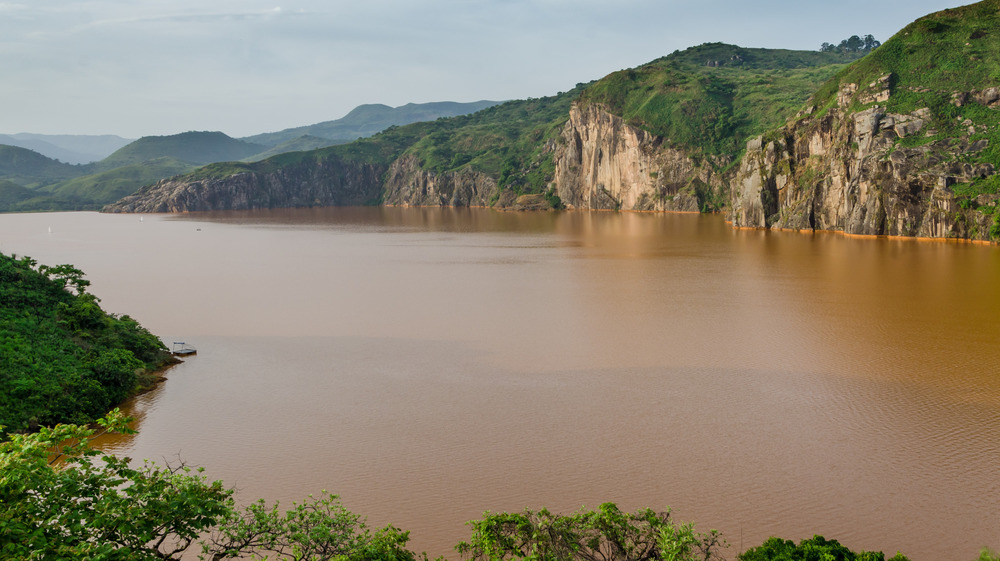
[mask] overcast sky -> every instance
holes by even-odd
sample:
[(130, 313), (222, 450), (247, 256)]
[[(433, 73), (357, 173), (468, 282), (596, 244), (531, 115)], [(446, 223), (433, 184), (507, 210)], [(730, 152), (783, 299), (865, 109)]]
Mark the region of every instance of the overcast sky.
[(395, 107), (409, 102), (497, 100), (545, 96), (696, 44), (719, 41), (750, 47), (817, 49), (823, 41), (835, 43), (853, 34), (872, 34), (882, 42), (918, 16), (969, 2), (941, 0), (333, 0), (0, 0), (0, 133), (115, 134), (132, 138), (197, 130), (219, 130), (237, 137), (340, 118), (359, 103), (382, 103)]

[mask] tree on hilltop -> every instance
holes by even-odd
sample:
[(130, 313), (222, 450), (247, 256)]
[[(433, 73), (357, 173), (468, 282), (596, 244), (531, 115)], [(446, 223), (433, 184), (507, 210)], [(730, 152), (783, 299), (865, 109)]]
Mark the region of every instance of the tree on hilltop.
[(861, 37), (855, 34), (836, 45), (826, 42), (821, 45), (820, 50), (822, 52), (853, 53), (867, 53), (879, 47), (882, 44), (870, 34)]

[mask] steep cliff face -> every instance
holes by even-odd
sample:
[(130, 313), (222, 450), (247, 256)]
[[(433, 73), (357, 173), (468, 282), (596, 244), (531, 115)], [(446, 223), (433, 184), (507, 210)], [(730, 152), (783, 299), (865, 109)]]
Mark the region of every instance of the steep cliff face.
[(315, 206), (361, 205), (377, 202), (381, 194), (381, 179), (386, 170), (384, 165), (344, 161), (335, 157), (322, 160), (307, 160), (295, 165), (285, 166), (269, 171), (249, 171), (218, 178), (193, 179), (182, 177), (163, 180), (104, 208), (104, 212), (177, 212)]
[[(697, 161), (686, 152), (666, 146), (663, 138), (627, 124), (623, 119), (608, 112), (599, 105), (591, 104), (584, 108), (574, 104), (554, 155), (555, 168), (554, 183), (558, 196), (568, 208), (588, 209), (671, 211), (697, 211), (712, 207), (715, 201), (722, 199), (723, 180), (705, 160)], [(716, 164), (724, 165), (729, 162), (720, 159)]]
[(933, 13), (912, 22), (870, 54), (851, 65), (816, 91), (810, 106), (783, 127), (750, 141), (731, 193), (731, 220), (738, 227), (836, 230), (852, 234), (1000, 240), (1000, 178), (995, 169), (1000, 163), (1000, 33), (1000, 0), (984, 0), (978, 3)]
[(383, 204), (394, 206), (489, 206), (498, 199), (500, 190), (495, 179), (479, 172), (464, 168), (456, 172), (436, 173), (422, 169), (417, 158), (412, 155), (407, 155), (393, 161), (385, 178)]
[[(850, 234), (907, 236), (990, 240), (998, 194), (979, 194), (969, 197), (955, 192), (957, 187), (990, 177), (996, 172), (992, 163), (976, 162), (978, 154), (989, 147), (989, 140), (969, 138), (985, 131), (987, 126), (968, 123), (962, 134), (922, 144), (916, 141), (937, 135), (936, 128), (946, 125), (926, 106), (904, 114), (887, 112), (884, 104), (890, 99), (892, 78), (889, 74), (864, 87), (851, 83), (841, 86), (836, 106), (819, 116), (811, 107), (782, 129), (750, 141), (731, 190), (730, 217), (735, 227), (841, 231)], [(857, 109), (859, 100), (864, 108)]]

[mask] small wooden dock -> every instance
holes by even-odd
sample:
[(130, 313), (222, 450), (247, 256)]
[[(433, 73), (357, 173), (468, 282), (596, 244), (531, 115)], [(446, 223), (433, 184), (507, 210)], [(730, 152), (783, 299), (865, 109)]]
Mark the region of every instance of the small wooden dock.
[(171, 354), (175, 356), (192, 356), (197, 354), (197, 350), (192, 346), (184, 342), (179, 342), (175, 341), (171, 350)]

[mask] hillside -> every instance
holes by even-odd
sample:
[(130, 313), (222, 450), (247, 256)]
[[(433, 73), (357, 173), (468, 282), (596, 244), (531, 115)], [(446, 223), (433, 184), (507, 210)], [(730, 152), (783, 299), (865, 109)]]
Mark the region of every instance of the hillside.
[(0, 145), (0, 179), (4, 179), (28, 188), (44, 185), (71, 178), (87, 173), (89, 168), (85, 166), (76, 166), (56, 161), (34, 151), (16, 146)]
[[(361, 105), (342, 119), (258, 136), (278, 145), (266, 145), (234, 139), (220, 132), (189, 132), (176, 135), (144, 137), (133, 142), (113, 136), (36, 135), (30, 134), (0, 135), (0, 140), (7, 139), (14, 143), (34, 146), (58, 157), (82, 161), (89, 157), (73, 150), (95, 149), (111, 151), (109, 147), (117, 148), (101, 161), (85, 165), (68, 165), (36, 152), (13, 146), (0, 146), (0, 181), (9, 181), (21, 188), (3, 187), (0, 199), (0, 212), (52, 210), (87, 210), (96, 209), (162, 179), (182, 174), (209, 163), (233, 161), (254, 162), (288, 152), (308, 151), (348, 142), (398, 124), (463, 114), (496, 104), (488, 101), (469, 103), (443, 102), (407, 105), (396, 108), (380, 105)], [(308, 136), (308, 131), (315, 131), (321, 136)]]
[[(461, 174), (487, 182), (487, 192), (477, 193), (471, 201), (467, 192), (430, 193), (426, 204), (494, 204), (499, 198), (498, 183), (515, 192), (540, 192), (548, 179), (542, 160), (552, 152), (539, 140), (556, 136), (573, 99), (580, 91), (576, 91), (552, 97), (508, 102), (471, 115), (390, 128), (369, 138), (307, 152), (286, 153), (255, 163), (219, 163), (206, 166), (186, 175), (162, 181), (104, 208), (111, 212), (165, 212), (195, 210), (355, 204), (416, 204), (408, 200), (395, 201), (392, 185), (406, 178), (408, 166), (416, 165), (420, 173), (448, 175)], [(411, 193), (405, 186), (399, 196), (408, 197)]]
[(598, 104), (611, 113), (622, 118), (629, 124), (666, 139), (671, 144), (712, 154), (735, 154), (741, 151), (747, 138), (780, 124), (840, 66), (854, 60), (856, 56), (834, 53), (765, 49), (751, 49), (720, 43), (710, 43), (679, 51), (636, 68), (613, 73), (585, 90), (580, 99), (581, 110), (592, 104)]
[[(628, 126), (651, 136), (654, 153), (666, 149), (684, 149), (684, 159), (724, 153), (723, 159), (703, 160), (720, 169), (725, 168), (749, 135), (783, 122), (823, 81), (842, 68), (843, 54), (743, 49), (730, 45), (713, 44), (678, 52), (633, 70), (615, 73), (591, 85), (579, 84), (574, 90), (548, 97), (508, 102), (469, 115), (387, 129), (372, 138), (323, 149), (310, 156), (278, 156), (253, 165), (218, 164), (147, 189), (107, 209), (119, 211), (149, 211), (268, 207), (283, 204), (329, 204), (336, 196), (300, 197), (286, 176), (299, 177), (302, 162), (332, 157), (350, 161), (359, 153), (382, 155), (365, 162), (377, 166), (383, 176), (373, 185), (351, 187), (367, 194), (365, 200), (395, 205), (472, 205), (505, 208), (547, 208), (562, 203), (583, 208), (632, 208), (613, 193), (601, 201), (582, 192), (596, 189), (596, 184), (572, 175), (575, 167), (566, 148), (574, 143), (571, 118), (575, 111), (591, 108), (604, 114), (624, 113)], [(714, 104), (725, 108), (727, 118), (709, 110), (698, 114), (700, 122), (691, 121), (689, 111)], [(327, 182), (315, 175), (310, 181), (312, 188), (333, 189), (336, 174)], [(699, 133), (705, 122), (719, 130), (714, 137)], [(731, 66), (733, 56), (742, 56), (746, 66)], [(768, 106), (766, 111), (754, 110), (753, 100)], [(649, 189), (676, 189), (674, 183)], [(651, 168), (645, 175), (662, 175)], [(239, 192), (238, 201), (229, 196)], [(723, 65), (715, 57), (725, 57)]]
[(97, 209), (108, 201), (113, 201), (135, 192), (139, 187), (153, 183), (161, 179), (188, 172), (196, 168), (193, 164), (182, 162), (172, 157), (162, 156), (139, 163), (122, 165), (111, 169), (86, 175), (37, 189), (38, 193), (53, 197), (57, 200), (77, 201), (80, 209)]
[(732, 194), (732, 219), (737, 226), (838, 230), (856, 234), (967, 238), (985, 240), (1000, 238), (1000, 215), (997, 211), (1000, 178), (995, 173), (1000, 161), (1000, 17), (1000, 0), (986, 1), (925, 16), (907, 26), (870, 55), (847, 68), (823, 85), (795, 121), (752, 142)]
[(284, 142), (257, 154), (241, 159), (245, 162), (253, 162), (263, 160), (282, 153), (314, 150), (338, 144), (346, 143), (346, 141), (339, 141), (307, 135), (303, 135)]
[(38, 264), (30, 258), (0, 254), (0, 373), (0, 424), (5, 432), (23, 431), (41, 425), (53, 425), (57, 423), (87, 423), (105, 414), (144, 384), (151, 384), (150, 372), (172, 360), (162, 342), (129, 317), (109, 315), (100, 310), (97, 298), (85, 291), (90, 282), (84, 280), (82, 272), (68, 265), (51, 267)]
[(418, 122), (435, 120), (439, 118), (466, 115), (497, 104), (499, 102), (483, 101), (464, 103), (451, 102), (411, 103), (394, 108), (381, 104), (367, 104), (358, 106), (342, 118), (306, 126), (291, 128), (276, 132), (261, 134), (243, 138), (244, 141), (274, 147), (303, 136), (317, 137), (332, 141), (330, 144), (343, 143), (370, 136), (392, 126), (400, 126)]
[(234, 139), (221, 132), (187, 132), (166, 136), (149, 136), (141, 138), (118, 150), (97, 164), (97, 168), (104, 171), (126, 165), (139, 164), (156, 159), (166, 157), (192, 165), (203, 165), (215, 162), (240, 160), (258, 153), (266, 149), (263, 145), (255, 144)]

